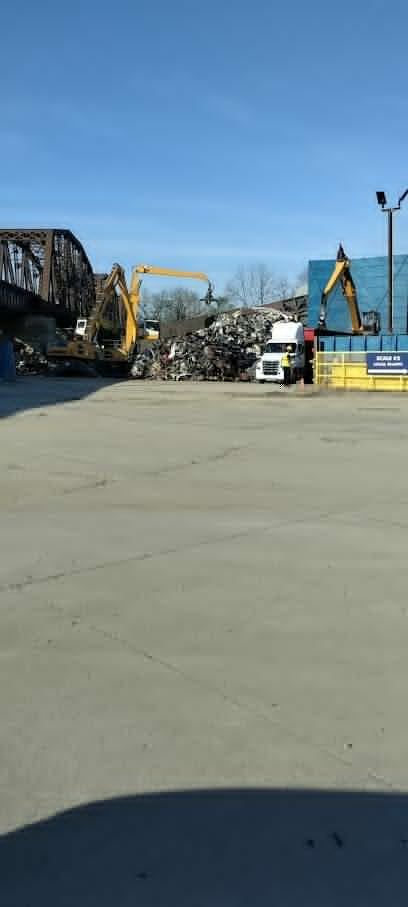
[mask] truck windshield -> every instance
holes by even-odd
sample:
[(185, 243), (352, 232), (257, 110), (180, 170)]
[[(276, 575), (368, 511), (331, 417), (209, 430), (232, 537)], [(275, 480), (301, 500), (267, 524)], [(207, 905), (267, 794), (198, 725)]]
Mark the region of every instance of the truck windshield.
[(295, 353), (296, 351), (296, 344), (291, 342), (290, 345), (287, 341), (282, 343), (276, 342), (269, 342), (266, 346), (265, 353), (282, 353), (286, 351), (288, 345), (292, 346), (292, 352)]

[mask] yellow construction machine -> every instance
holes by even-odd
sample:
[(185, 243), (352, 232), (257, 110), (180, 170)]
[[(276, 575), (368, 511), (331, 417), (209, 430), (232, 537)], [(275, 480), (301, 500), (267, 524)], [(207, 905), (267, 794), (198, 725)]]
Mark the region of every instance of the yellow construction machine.
[(322, 293), (320, 309), (319, 326), (322, 330), (327, 329), (327, 310), (329, 297), (339, 283), (348, 306), (353, 334), (378, 334), (380, 330), (380, 317), (378, 312), (374, 310), (361, 313), (359, 308), (356, 288), (351, 273), (349, 259), (340, 243), (334, 269)]
[[(111, 371), (123, 371), (135, 350), (137, 338), (137, 324), (130, 300), (124, 270), (117, 262), (113, 266), (104, 286), (101, 298), (88, 318), (78, 318), (74, 336), (62, 344), (48, 347), (47, 356), (49, 362), (67, 367), (88, 366), (102, 372)], [(124, 329), (117, 316), (114, 321), (107, 318), (107, 311), (112, 305), (113, 295), (119, 290), (119, 299), (122, 304), (124, 313)], [(119, 340), (106, 339), (106, 332), (117, 333)]]
[[(118, 264), (114, 264), (104, 286), (102, 295), (89, 318), (78, 318), (74, 337), (59, 346), (55, 345), (47, 349), (47, 357), (49, 362), (69, 367), (77, 365), (88, 366), (102, 372), (124, 373), (128, 372), (139, 344), (143, 341), (148, 343), (158, 340), (160, 336), (160, 322), (154, 319), (146, 319), (142, 328), (138, 323), (143, 275), (184, 278), (204, 281), (208, 287), (203, 301), (210, 305), (214, 300), (212, 284), (205, 273), (184, 271), (139, 264), (133, 268), (130, 287), (128, 290), (124, 269)], [(117, 297), (117, 290), (123, 317), (112, 320), (107, 317), (109, 309), (112, 309), (112, 298)], [(107, 333), (116, 333), (119, 339), (106, 338)]]

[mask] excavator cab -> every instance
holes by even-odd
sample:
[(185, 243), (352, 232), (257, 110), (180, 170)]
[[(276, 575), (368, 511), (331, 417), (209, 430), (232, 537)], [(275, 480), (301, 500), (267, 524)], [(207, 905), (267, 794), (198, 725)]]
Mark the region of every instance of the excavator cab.
[(79, 318), (76, 323), (75, 332), (75, 336), (84, 338), (86, 335), (88, 320), (87, 318)]
[(160, 321), (157, 319), (152, 319), (148, 318), (144, 320), (141, 326), (141, 333), (142, 339), (152, 341), (156, 341), (160, 339)]
[(374, 310), (370, 310), (362, 313), (361, 317), (362, 319), (362, 324), (363, 332), (369, 334), (373, 334), (375, 335), (379, 333), (381, 329), (380, 316), (378, 311)]

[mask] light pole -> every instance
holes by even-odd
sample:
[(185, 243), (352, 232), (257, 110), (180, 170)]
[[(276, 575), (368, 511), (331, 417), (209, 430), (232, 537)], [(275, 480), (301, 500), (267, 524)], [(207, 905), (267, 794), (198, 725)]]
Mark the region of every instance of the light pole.
[(393, 218), (394, 212), (399, 211), (403, 201), (408, 194), (408, 188), (400, 197), (396, 206), (391, 206), (387, 207), (387, 198), (383, 190), (376, 192), (377, 201), (382, 210), (387, 213), (388, 227), (388, 332), (393, 333), (393, 255)]

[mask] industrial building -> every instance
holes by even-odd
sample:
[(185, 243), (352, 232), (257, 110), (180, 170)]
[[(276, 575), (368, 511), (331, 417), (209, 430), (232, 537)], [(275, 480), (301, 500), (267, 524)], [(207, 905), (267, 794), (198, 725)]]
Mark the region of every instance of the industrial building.
[[(353, 259), (351, 269), (361, 315), (375, 311), (379, 317), (379, 330), (373, 333), (352, 331), (350, 307), (347, 303), (340, 282), (327, 298), (327, 310), (325, 328), (316, 338), (315, 364), (315, 379), (318, 384), (340, 388), (374, 390), (408, 390), (408, 255), (394, 256), (393, 303), (391, 316), (393, 331), (389, 331), (390, 316), (388, 288), (388, 260), (384, 257)], [(314, 329), (319, 327), (322, 293), (334, 269), (335, 261), (318, 260), (309, 262), (309, 323)]]
[[(380, 316), (381, 334), (387, 333), (387, 318), (388, 292), (387, 271), (388, 263), (386, 257), (372, 257), (366, 258), (352, 259), (351, 266), (352, 274), (357, 290), (359, 306), (361, 311), (376, 309)], [(396, 255), (394, 259), (394, 293), (393, 334), (408, 335), (408, 255)], [(308, 313), (308, 322), (311, 327), (318, 327), (321, 295), (335, 265), (335, 260), (311, 260), (309, 264), (308, 286), (309, 290)], [(331, 295), (328, 308), (328, 330), (335, 332), (351, 332), (349, 312), (339, 285)]]

